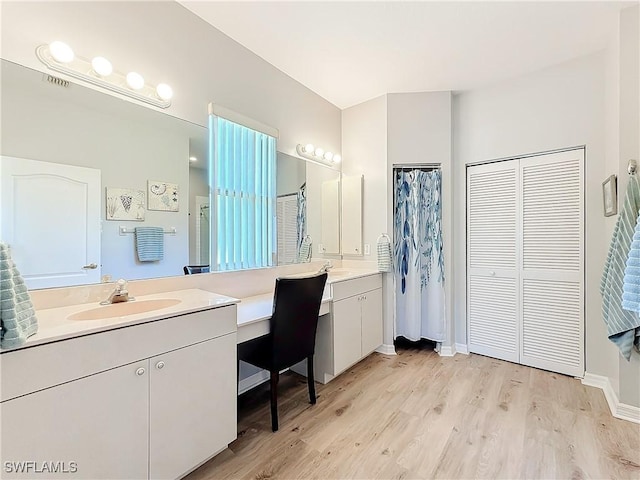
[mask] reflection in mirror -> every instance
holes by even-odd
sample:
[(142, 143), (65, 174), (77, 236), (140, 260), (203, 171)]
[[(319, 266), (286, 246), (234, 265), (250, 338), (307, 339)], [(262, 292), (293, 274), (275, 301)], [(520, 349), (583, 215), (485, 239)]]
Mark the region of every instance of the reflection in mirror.
[[(279, 152), (277, 170), (278, 264), (300, 263), (325, 254), (339, 254), (339, 238), (337, 234), (339, 227), (338, 191), (340, 172), (325, 166)], [(335, 202), (327, 201), (327, 184), (335, 188)], [(331, 249), (327, 249), (326, 238), (334, 238), (335, 232), (335, 243), (331, 245)], [(309, 256), (306, 251), (307, 241), (309, 246)]]
[[(190, 251), (193, 210), (195, 206), (195, 194), (208, 197), (208, 188), (202, 191), (200, 178), (206, 179), (206, 128), (71, 82), (57, 81), (48, 75), (2, 60), (2, 133), (0, 154), (4, 157), (15, 157), (23, 170), (30, 159), (34, 166), (19, 182), (6, 171), (4, 158), (0, 175), (2, 190), (0, 240), (11, 245), (12, 255), (31, 289), (112, 280), (122, 277), (130, 280), (183, 274), (183, 267), (197, 258)], [(24, 182), (25, 178), (37, 179), (43, 164), (52, 170), (47, 178), (64, 178), (68, 185), (84, 185), (84, 181), (66, 173), (66, 167), (72, 166), (78, 171), (96, 171), (100, 178), (96, 187), (84, 187), (91, 198), (97, 198), (99, 222), (82, 221), (81, 213), (86, 210), (78, 196), (72, 197), (61, 187), (62, 197), (52, 190), (54, 182), (44, 181), (48, 194), (35, 182)], [(140, 262), (136, 252), (135, 227), (162, 227), (164, 248), (162, 261)], [(197, 175), (190, 175), (189, 156), (196, 156), (198, 166)], [(86, 241), (92, 234), (97, 238), (93, 242)], [(33, 191), (31, 195), (22, 195), (22, 191)], [(190, 179), (199, 182), (191, 188)], [(96, 268), (82, 268), (96, 263)]]
[[(76, 187), (66, 187), (44, 194), (36, 181), (28, 185), (34, 193), (20, 196), (22, 190), (13, 188), (13, 175), (6, 172), (4, 158), (0, 167), (0, 241), (10, 244), (13, 257), (31, 289), (111, 281), (121, 278), (129, 280), (183, 275), (185, 265), (208, 265), (212, 218), (209, 206), (207, 128), (72, 82), (68, 82), (1, 59), (1, 126), (0, 155), (17, 159), (21, 169), (27, 167), (27, 159), (53, 170), (46, 174)], [(339, 230), (339, 212), (322, 198), (322, 183), (329, 180), (339, 184), (340, 173), (327, 167), (279, 153), (284, 162), (278, 169), (278, 185), (285, 185), (282, 193), (297, 193), (304, 183), (306, 198), (306, 234), (312, 242), (312, 256), (321, 256), (331, 251), (323, 246), (326, 232)], [(164, 255), (161, 261), (142, 262), (137, 258), (134, 229), (143, 226), (163, 227)], [(168, 184), (177, 185), (177, 211), (149, 209), (150, 182), (159, 184), (153, 190), (158, 193)], [(117, 211), (107, 212), (107, 189), (119, 203)], [(91, 183), (65, 172), (72, 167), (90, 175)], [(86, 194), (96, 203), (95, 212), (77, 195)], [(42, 182), (50, 190), (57, 182)], [(206, 110), (203, 106), (203, 124), (206, 120)], [(81, 192), (74, 197), (72, 190)]]

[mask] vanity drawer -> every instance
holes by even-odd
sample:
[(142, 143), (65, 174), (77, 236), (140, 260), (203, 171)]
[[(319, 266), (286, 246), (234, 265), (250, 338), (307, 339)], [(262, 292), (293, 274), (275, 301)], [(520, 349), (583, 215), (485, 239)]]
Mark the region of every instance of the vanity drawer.
[(334, 302), (346, 298), (380, 288), (382, 288), (382, 278), (381, 274), (376, 274), (368, 276), (356, 278), (348, 280), (332, 283), (332, 297)]
[(0, 355), (0, 366), (1, 380), (0, 401), (3, 401), (137, 361), (180, 348), (231, 333), (237, 331), (236, 314), (236, 304), (223, 307), (192, 313), (132, 326), (12, 351)]

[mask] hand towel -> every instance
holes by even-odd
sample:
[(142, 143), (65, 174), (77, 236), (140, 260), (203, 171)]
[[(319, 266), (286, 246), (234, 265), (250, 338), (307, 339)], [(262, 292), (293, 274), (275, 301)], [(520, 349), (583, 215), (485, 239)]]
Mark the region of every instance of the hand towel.
[[(636, 345), (635, 333), (640, 323), (637, 313), (623, 309), (623, 300), (625, 267), (631, 248), (640, 207), (640, 184), (636, 175), (630, 175), (623, 206), (616, 223), (610, 245), (600, 286), (600, 291), (603, 297), (602, 307), (603, 319), (607, 327), (608, 337), (619, 349), (622, 355), (629, 361), (635, 340)], [(628, 289), (630, 294), (634, 288), (631, 284), (631, 277), (628, 277)], [(633, 275), (633, 260), (630, 266), (629, 274)]]
[(34, 309), (25, 283), (17, 268), (10, 257), (9, 247), (5, 244), (0, 243), (0, 348), (14, 348), (23, 345), (28, 337), (36, 333), (38, 329), (38, 324)]
[(378, 270), (381, 272), (392, 272), (392, 253), (390, 237), (386, 234), (382, 234), (378, 239), (377, 244), (377, 252)]
[(310, 262), (311, 258), (312, 248), (312, 243), (311, 238), (308, 234), (302, 241), (299, 249), (297, 263), (305, 263)]
[[(621, 336), (620, 340), (625, 342), (634, 344), (637, 350), (640, 351), (640, 313), (640, 214), (637, 219), (629, 254), (626, 263), (623, 282), (623, 288), (622, 305), (623, 309), (636, 313), (636, 322), (630, 326), (634, 329), (630, 329)], [(631, 348), (627, 345), (625, 345), (625, 351)]]
[(159, 261), (163, 259), (164, 251), (164, 229), (161, 227), (136, 227), (135, 230), (136, 248), (139, 261), (144, 262), (148, 262)]

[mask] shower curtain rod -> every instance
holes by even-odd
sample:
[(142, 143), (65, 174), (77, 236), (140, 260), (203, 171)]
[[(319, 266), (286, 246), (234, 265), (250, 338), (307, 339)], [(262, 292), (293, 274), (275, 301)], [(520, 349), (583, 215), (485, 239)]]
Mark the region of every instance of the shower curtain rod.
[(396, 169), (417, 169), (424, 168), (439, 169), (441, 168), (441, 164), (393, 164), (393, 168)]

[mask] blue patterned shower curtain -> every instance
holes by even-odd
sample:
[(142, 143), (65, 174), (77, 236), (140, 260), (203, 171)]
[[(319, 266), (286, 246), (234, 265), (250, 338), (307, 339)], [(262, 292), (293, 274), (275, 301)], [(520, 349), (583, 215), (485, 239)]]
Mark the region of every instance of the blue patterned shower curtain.
[(395, 301), (396, 337), (401, 336), (413, 341), (424, 338), (438, 342), (445, 340), (445, 321), (444, 262), (442, 238), (441, 193), (441, 170), (426, 171), (421, 169), (394, 169), (394, 206)]

